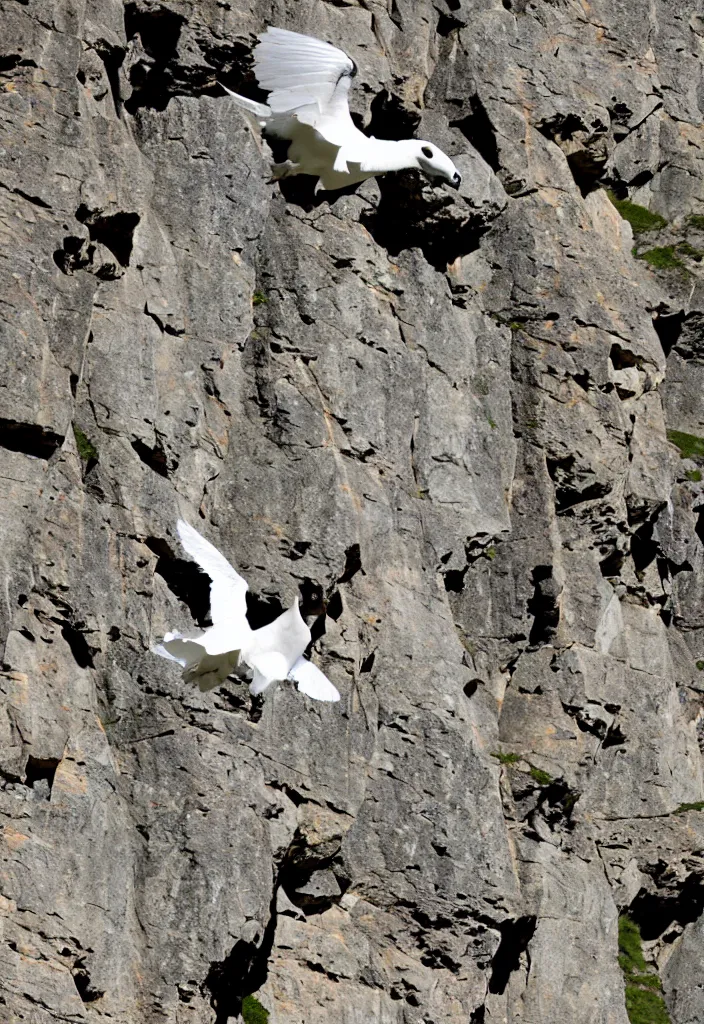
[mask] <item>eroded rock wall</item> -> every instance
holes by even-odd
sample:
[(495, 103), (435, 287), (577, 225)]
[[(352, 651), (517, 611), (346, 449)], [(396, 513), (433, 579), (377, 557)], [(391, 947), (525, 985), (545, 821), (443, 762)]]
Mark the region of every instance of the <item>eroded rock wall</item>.
[[(2, 631), (0, 758), (3, 860), (0, 878), (2, 1010), (9, 1021), (224, 1024), (253, 991), (275, 1024), (461, 1024), (511, 1020), (545, 1024), (627, 1024), (623, 979), (617, 956), (618, 913), (630, 908), (661, 977), (673, 1024), (701, 1021), (702, 813), (702, 771), (698, 740), (704, 660), (702, 495), (704, 319), (701, 264), (704, 220), (704, 18), (689, 4), (667, 0), (296, 0), (168, 0), (0, 1), (0, 318), (4, 367), (0, 392)], [(309, 182), (268, 183), (269, 153), (216, 83), (255, 94), (249, 55), (256, 34), (269, 22), (333, 39), (359, 64), (354, 111), (381, 137), (417, 132), (448, 149), (465, 177), (457, 197), (401, 175), (366, 184), (354, 194), (314, 197)], [(251, 583), (253, 622), (263, 623), (298, 591), (324, 591), (328, 615), (315, 618), (314, 658), (343, 692), (339, 706), (316, 705), (284, 685), (255, 709), (241, 683), (200, 696), (148, 650), (167, 628), (187, 628), (207, 614), (205, 582), (182, 557), (173, 526), (181, 514), (231, 557)], [(605, 189), (657, 215), (637, 237)]]

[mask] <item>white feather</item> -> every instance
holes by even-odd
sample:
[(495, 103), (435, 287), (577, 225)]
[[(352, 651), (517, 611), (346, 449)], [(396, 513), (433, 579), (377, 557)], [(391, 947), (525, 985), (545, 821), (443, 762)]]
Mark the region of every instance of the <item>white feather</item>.
[(288, 678), (296, 682), (298, 690), (317, 700), (335, 702), (340, 700), (340, 695), (337, 689), (324, 674), (321, 670), (317, 668), (314, 664), (303, 657), (299, 657), (288, 673)]
[(272, 683), (286, 678), (288, 670), (288, 660), (279, 653), (272, 651), (254, 656), (248, 663), (253, 670), (253, 677), (250, 687), (250, 691), (254, 696), (260, 693)]
[(210, 596), (210, 614), (214, 626), (223, 626), (230, 630), (236, 630), (238, 635), (247, 633), (248, 629), (246, 621), (246, 593), (249, 586), (218, 550), (185, 521), (179, 520), (177, 524), (178, 534), (184, 549), (211, 579)]
[(350, 117), (348, 99), (352, 77), (355, 72), (355, 65), (344, 52), (318, 39), (281, 29), (269, 27), (254, 50), (255, 72), (261, 88), (269, 92), (269, 105), (274, 114), (295, 112), (298, 120), (315, 128), (330, 142), (340, 145), (339, 132), (357, 131)]
[(356, 65), (343, 51), (318, 39), (270, 26), (260, 37), (254, 52), (254, 67), (260, 87), (269, 93), (268, 107), (227, 90), (238, 105), (255, 118), (268, 135), (290, 141), (285, 177), (291, 174), (315, 175), (324, 189), (338, 189), (379, 174), (407, 168), (419, 169), (432, 180), (442, 180), (457, 188), (462, 178), (450, 158), (440, 150), (419, 140), (379, 140), (365, 136), (354, 124), (349, 109), (349, 92)]
[(330, 701), (339, 700), (339, 693), (318, 669), (301, 657), (311, 639), (311, 632), (301, 616), (297, 599), (272, 622), (256, 630), (252, 630), (246, 618), (246, 601), (247, 583), (213, 545), (206, 540), (184, 521), (180, 520), (176, 526), (184, 549), (211, 578), (211, 615), (214, 624), (196, 637), (186, 637), (176, 632), (167, 633), (162, 643), (153, 648), (154, 653), (180, 665), (184, 681), (197, 682), (201, 690), (208, 690), (220, 684), (236, 669), (251, 669), (253, 676), (249, 691), (258, 695), (274, 682), (290, 678), (297, 680), (299, 690), (317, 699)]

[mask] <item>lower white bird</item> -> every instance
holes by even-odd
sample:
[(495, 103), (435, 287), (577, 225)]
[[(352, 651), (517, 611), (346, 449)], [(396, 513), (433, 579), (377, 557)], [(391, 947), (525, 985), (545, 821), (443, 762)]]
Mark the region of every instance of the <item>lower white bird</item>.
[(450, 158), (436, 146), (421, 140), (381, 140), (364, 135), (355, 125), (350, 114), (348, 99), (352, 79), (357, 73), (356, 65), (343, 51), (318, 39), (270, 26), (260, 37), (254, 52), (254, 69), (260, 87), (269, 93), (268, 104), (258, 103), (223, 87), (241, 108), (245, 110), (267, 134), (290, 142), (287, 161), (273, 166), (274, 178), (303, 174), (319, 177), (318, 188), (335, 190), (390, 171), (417, 169), (433, 182), (444, 182), (457, 189), (461, 182), (461, 175)]
[(162, 643), (153, 648), (154, 653), (180, 664), (183, 669), (182, 678), (188, 682), (197, 681), (201, 691), (207, 691), (220, 684), (243, 663), (252, 671), (251, 694), (260, 694), (274, 682), (289, 679), (296, 682), (300, 691), (317, 700), (338, 701), (341, 697), (336, 688), (318, 668), (302, 656), (311, 639), (310, 630), (301, 616), (297, 597), (290, 607), (269, 624), (256, 630), (251, 629), (246, 616), (246, 601), (247, 583), (218, 551), (184, 520), (178, 520), (177, 527), (179, 537), (185, 550), (211, 579), (210, 597), (212, 626), (197, 636), (189, 637), (173, 632), (166, 634)]

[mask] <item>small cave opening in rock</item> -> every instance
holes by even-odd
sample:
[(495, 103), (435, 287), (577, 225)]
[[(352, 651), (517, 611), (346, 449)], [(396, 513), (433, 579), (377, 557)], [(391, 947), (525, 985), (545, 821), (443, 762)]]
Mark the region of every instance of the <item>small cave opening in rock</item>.
[(354, 543), (347, 548), (345, 552), (345, 565), (342, 573), (337, 582), (340, 584), (349, 582), (360, 571), (365, 575), (362, 565), (360, 544)]
[(206, 95), (223, 96), (222, 86), (250, 99), (263, 103), (267, 101), (268, 93), (259, 87), (254, 71), (254, 65), (251, 47), (237, 41), (212, 45), (207, 40), (198, 40), (206, 61), (213, 67), (213, 83), (210, 87), (206, 82), (201, 92)]
[(150, 537), (145, 540), (146, 545), (157, 558), (154, 572), (161, 577), (174, 595), (187, 606), (194, 620), (202, 628), (210, 623), (209, 611), (210, 607), (210, 579), (205, 573), (201, 572), (195, 562), (185, 560), (174, 555), (167, 542), (160, 538)]
[(521, 955), (526, 951), (535, 931), (537, 920), (535, 916), (530, 915), (502, 922), (499, 926), (501, 937), (499, 945), (491, 961), (491, 974), (488, 987), (490, 993), (499, 995), (504, 993), (511, 974), (519, 968)]
[(269, 959), (272, 952), (277, 922), (275, 890), (270, 909), (270, 917), (259, 942), (239, 939), (222, 961), (211, 962), (208, 972), (200, 987), (203, 995), (210, 994), (210, 1003), (216, 1014), (214, 1024), (226, 1024), (232, 1020), (240, 1018), (243, 1001), (262, 987), (267, 980)]
[(542, 816), (553, 831), (560, 827), (571, 830), (575, 827), (572, 818), (574, 808), (581, 794), (569, 786), (564, 779), (555, 779), (542, 790), (538, 806)]
[(363, 212), (359, 220), (379, 245), (395, 257), (404, 249), (419, 248), (428, 262), (438, 271), (443, 272), (458, 258), (475, 251), (489, 226), (483, 218), (473, 215), (465, 205), (441, 187), (431, 188), (420, 173), (415, 171), (403, 171), (383, 175), (377, 179), (381, 195), (377, 208)]
[(614, 578), (619, 576), (622, 570), (626, 555), (621, 549), (615, 546), (599, 561), (600, 572), (602, 576), (606, 578)]
[(622, 346), (615, 342), (610, 348), (609, 358), (614, 370), (621, 370), (634, 367), (641, 368), (643, 359), (631, 351), (622, 347)]
[(157, 110), (164, 110), (173, 94), (171, 89), (172, 78), (166, 66), (175, 58), (180, 35), (186, 17), (164, 7), (156, 6), (146, 9), (135, 3), (126, 3), (124, 13), (125, 32), (128, 43), (138, 35), (150, 63), (139, 61), (132, 66), (129, 75), (132, 93), (123, 106), (132, 115), (141, 107), (148, 107)]
[(464, 589), (464, 580), (469, 566), (465, 566), (464, 568), (456, 570), (447, 570), (442, 573), (443, 577), (444, 585), (446, 592), (461, 593)]
[(547, 458), (546, 463), (548, 474), (553, 482), (555, 489), (555, 511), (559, 514), (567, 511), (576, 505), (586, 501), (604, 497), (612, 490), (612, 483), (598, 481), (590, 469), (579, 467), (574, 456), (570, 455), (559, 458)]
[[(151, 448), (140, 439), (136, 438), (131, 441), (131, 446), (142, 462), (150, 469), (157, 474), (163, 477), (168, 478), (170, 474), (170, 469), (165, 452), (158, 442)], [(171, 468), (177, 468), (178, 463)]]
[[(700, 873), (692, 872), (679, 884), (666, 885), (664, 877), (656, 893), (642, 888), (631, 905), (628, 914), (639, 927), (643, 940), (651, 941), (665, 935), (674, 923), (684, 926), (697, 920), (704, 910), (704, 878)], [(673, 935), (670, 941), (677, 937)]]
[(57, 434), (49, 428), (34, 424), (24, 423), (7, 419), (0, 419), (0, 447), (44, 460), (49, 460), (63, 443), (64, 437)]
[(87, 227), (90, 240), (104, 245), (115, 257), (123, 268), (129, 266), (130, 257), (132, 252), (134, 231), (140, 220), (139, 214), (132, 212), (119, 212), (107, 215), (98, 209), (90, 210), (82, 203), (76, 211), (75, 216), (78, 221)]
[(95, 247), (87, 245), (87, 240), (76, 236), (70, 235), (64, 237), (62, 245), (53, 252), (53, 261), (66, 276), (71, 275), (76, 271), (92, 265)]
[(334, 621), (338, 620), (342, 614), (343, 610), (343, 606), (341, 594), (338, 590), (335, 590), (328, 600), (326, 608), (326, 615)]
[(247, 619), (252, 629), (258, 629), (273, 622), (285, 610), (283, 604), (277, 596), (270, 594), (258, 594), (248, 590), (246, 594), (247, 614)]
[(443, 37), (449, 36), (452, 31), (462, 28), (465, 23), (461, 18), (453, 15), (452, 13), (448, 14), (439, 12), (436, 28), (437, 34)]
[(535, 127), (543, 136), (557, 145), (563, 152), (575, 183), (584, 197), (598, 188), (608, 157), (608, 150), (606, 144), (607, 126), (598, 118), (589, 125), (583, 121), (581, 117), (573, 112), (555, 114), (539, 122)]
[(500, 162), (495, 130), (487, 112), (479, 96), (475, 94), (470, 99), (470, 112), (461, 118), (450, 122), (450, 127), (457, 127), (473, 147), (482, 157), (495, 173), (500, 170)]
[(105, 72), (111, 92), (115, 112), (119, 117), (121, 100), (120, 91), (119, 70), (127, 53), (124, 47), (114, 45), (103, 39), (99, 39), (94, 45), (95, 50), (102, 61), (105, 68)]
[(466, 697), (470, 699), (474, 696), (482, 682), (482, 679), (474, 678), (463, 685), (463, 691)]
[(52, 789), (57, 768), (60, 762), (59, 758), (40, 758), (29, 755), (27, 761), (25, 768), (25, 785), (30, 788), (38, 790), (45, 787), (47, 799)]
[(602, 748), (608, 748), (614, 746), (624, 746), (627, 742), (627, 738), (618, 724), (612, 724), (608, 730), (605, 736), (602, 744)]
[(83, 629), (83, 623), (74, 623), (65, 620), (53, 619), (60, 626), (62, 636), (70, 648), (73, 658), (80, 669), (94, 668), (93, 651), (86, 639)]
[(651, 564), (658, 554), (658, 544), (653, 538), (654, 522), (649, 519), (638, 527), (633, 533), (631, 537), (630, 551), (636, 572), (642, 572)]
[(417, 130), (421, 120), (420, 112), (407, 108), (399, 97), (382, 89), (375, 97), (370, 106), (370, 118), (367, 128), (367, 134), (379, 139), (399, 141), (413, 137)]
[(656, 312), (653, 318), (653, 326), (658, 336), (665, 356), (667, 357), (675, 346), (680, 338), (685, 320), (685, 310), (680, 310), (676, 313), (661, 311)]
[(527, 606), (529, 614), (533, 616), (533, 622), (529, 636), (529, 645), (534, 646), (540, 646), (551, 643), (556, 633), (560, 617), (559, 598), (562, 588), (554, 578), (552, 566), (546, 565), (538, 565), (533, 569), (531, 580), (534, 586), (534, 593)]
[(375, 652), (373, 652), (363, 658), (360, 665), (360, 674), (369, 673), (372, 671), (375, 660)]
[(85, 957), (80, 957), (75, 963), (72, 972), (74, 983), (82, 1002), (87, 1003), (96, 1001), (104, 996), (104, 991), (99, 990), (94, 987), (91, 982), (91, 977), (87, 967)]
[(333, 858), (327, 858), (323, 861), (303, 861), (299, 863), (292, 861), (286, 863), (282, 868), (280, 874), (280, 886), (292, 904), (300, 909), (306, 917), (313, 916), (323, 913), (339, 902), (347, 886), (344, 879), (340, 880), (331, 869)]

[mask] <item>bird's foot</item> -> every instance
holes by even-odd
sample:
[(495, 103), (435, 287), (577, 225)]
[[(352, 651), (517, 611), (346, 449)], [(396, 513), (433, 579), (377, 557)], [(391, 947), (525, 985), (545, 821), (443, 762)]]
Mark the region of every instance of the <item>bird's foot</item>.
[(279, 163), (275, 163), (271, 165), (271, 181), (274, 182), (290, 176), (297, 175), (300, 171), (300, 164), (294, 162), (289, 160)]

